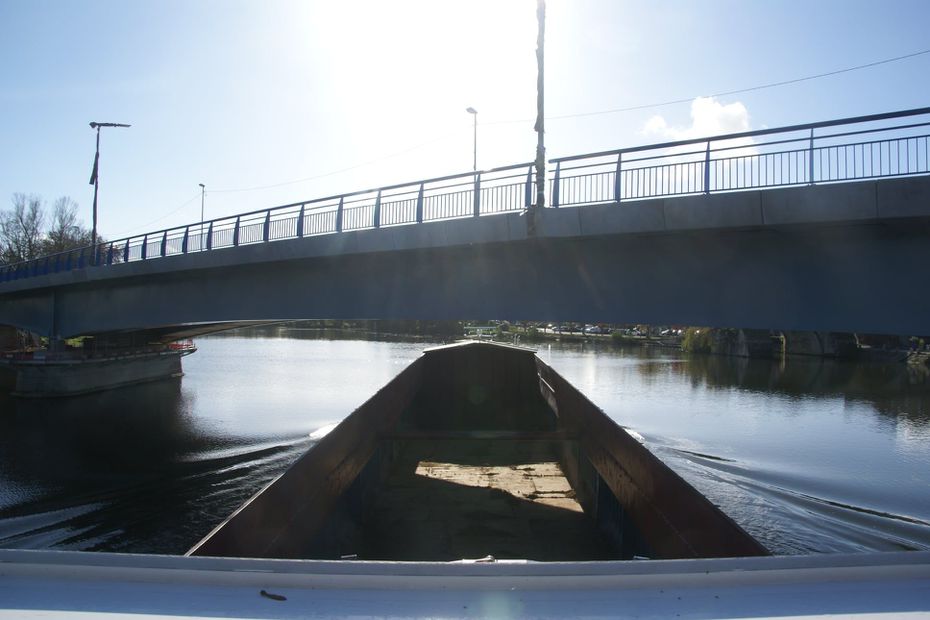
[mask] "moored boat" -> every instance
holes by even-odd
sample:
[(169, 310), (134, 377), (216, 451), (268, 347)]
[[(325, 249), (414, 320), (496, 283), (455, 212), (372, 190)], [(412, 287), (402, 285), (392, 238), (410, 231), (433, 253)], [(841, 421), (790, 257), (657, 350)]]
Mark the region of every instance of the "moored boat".
[(529, 349), (482, 342), (467, 342), (428, 350), (316, 444), (293, 465), (190, 550), (189, 555), (274, 558), (445, 561), (473, 558), (561, 561), (766, 556), (766, 549), (651, 453)]

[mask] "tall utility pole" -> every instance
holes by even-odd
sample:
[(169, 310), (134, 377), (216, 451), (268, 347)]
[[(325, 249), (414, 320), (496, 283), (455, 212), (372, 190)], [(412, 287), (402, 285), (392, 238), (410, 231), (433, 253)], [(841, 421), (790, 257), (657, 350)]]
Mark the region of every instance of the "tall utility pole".
[(90, 184), (94, 185), (93, 209), (92, 224), (92, 258), (93, 264), (96, 264), (97, 254), (97, 212), (99, 181), (100, 132), (101, 127), (118, 127), (127, 128), (132, 125), (117, 123), (106, 123), (90, 122), (90, 127), (96, 130), (96, 150), (92, 173), (90, 179)]
[(204, 207), (205, 185), (202, 183), (200, 183), (201, 190), (201, 215), (199, 235), (199, 250), (203, 250), (204, 242), (203, 232), (204, 220)]
[(530, 214), (529, 227), (529, 233), (535, 234), (536, 215), (545, 207), (546, 173), (545, 167), (544, 120), (544, 46), (545, 24), (545, 0), (537, 0), (537, 10), (538, 30), (536, 55), (537, 59), (537, 118), (534, 128), (537, 133), (537, 144), (535, 164), (536, 170), (536, 182), (537, 188), (534, 212)]
[(468, 107), (465, 111), (473, 115), (473, 171), (477, 172), (477, 111), (472, 107)]

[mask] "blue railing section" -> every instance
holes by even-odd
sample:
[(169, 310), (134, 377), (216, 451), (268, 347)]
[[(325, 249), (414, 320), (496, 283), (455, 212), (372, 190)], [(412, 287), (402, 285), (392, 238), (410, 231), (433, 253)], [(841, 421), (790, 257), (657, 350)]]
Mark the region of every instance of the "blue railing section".
[[(930, 107), (924, 108), (592, 153), (550, 160), (548, 186), (551, 208), (669, 197), (930, 174)], [(77, 269), (326, 234), (520, 211), (530, 208), (536, 193), (532, 162), (481, 171), (465, 173), (299, 202), (144, 234), (0, 267), (0, 282)]]

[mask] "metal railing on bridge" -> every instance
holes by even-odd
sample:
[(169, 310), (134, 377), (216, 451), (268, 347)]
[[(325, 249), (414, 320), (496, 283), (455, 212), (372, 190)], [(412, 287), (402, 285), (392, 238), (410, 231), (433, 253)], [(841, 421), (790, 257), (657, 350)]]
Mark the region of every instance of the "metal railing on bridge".
[(552, 207), (573, 206), (654, 198), (843, 182), (889, 177), (928, 174), (930, 107), (912, 110), (678, 141), (553, 159), (555, 170), (549, 187)]
[[(553, 159), (548, 180), (551, 208), (610, 203), (666, 197), (843, 182), (930, 173), (930, 107), (912, 110), (649, 145)], [(523, 163), (485, 171), (464, 173), (289, 204), (134, 236), (0, 267), (0, 282), (60, 272), (302, 237), (528, 210), (536, 194), (532, 163)]]

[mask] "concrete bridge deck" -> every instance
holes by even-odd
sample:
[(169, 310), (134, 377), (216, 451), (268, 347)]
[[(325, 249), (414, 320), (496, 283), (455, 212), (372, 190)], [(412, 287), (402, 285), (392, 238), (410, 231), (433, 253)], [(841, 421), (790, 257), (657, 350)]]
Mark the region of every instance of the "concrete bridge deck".
[(665, 323), (762, 328), (911, 334), (930, 332), (930, 298), (925, 271), (930, 259), (930, 176), (663, 199), (545, 210), (538, 217), (536, 237), (528, 235), (526, 216), (510, 214), (347, 232), (43, 275), (0, 285), (0, 321), (45, 334), (70, 335), (178, 326), (193, 334), (196, 324), (313, 318), (456, 319), (485, 316), (524, 316), (581, 321)]

